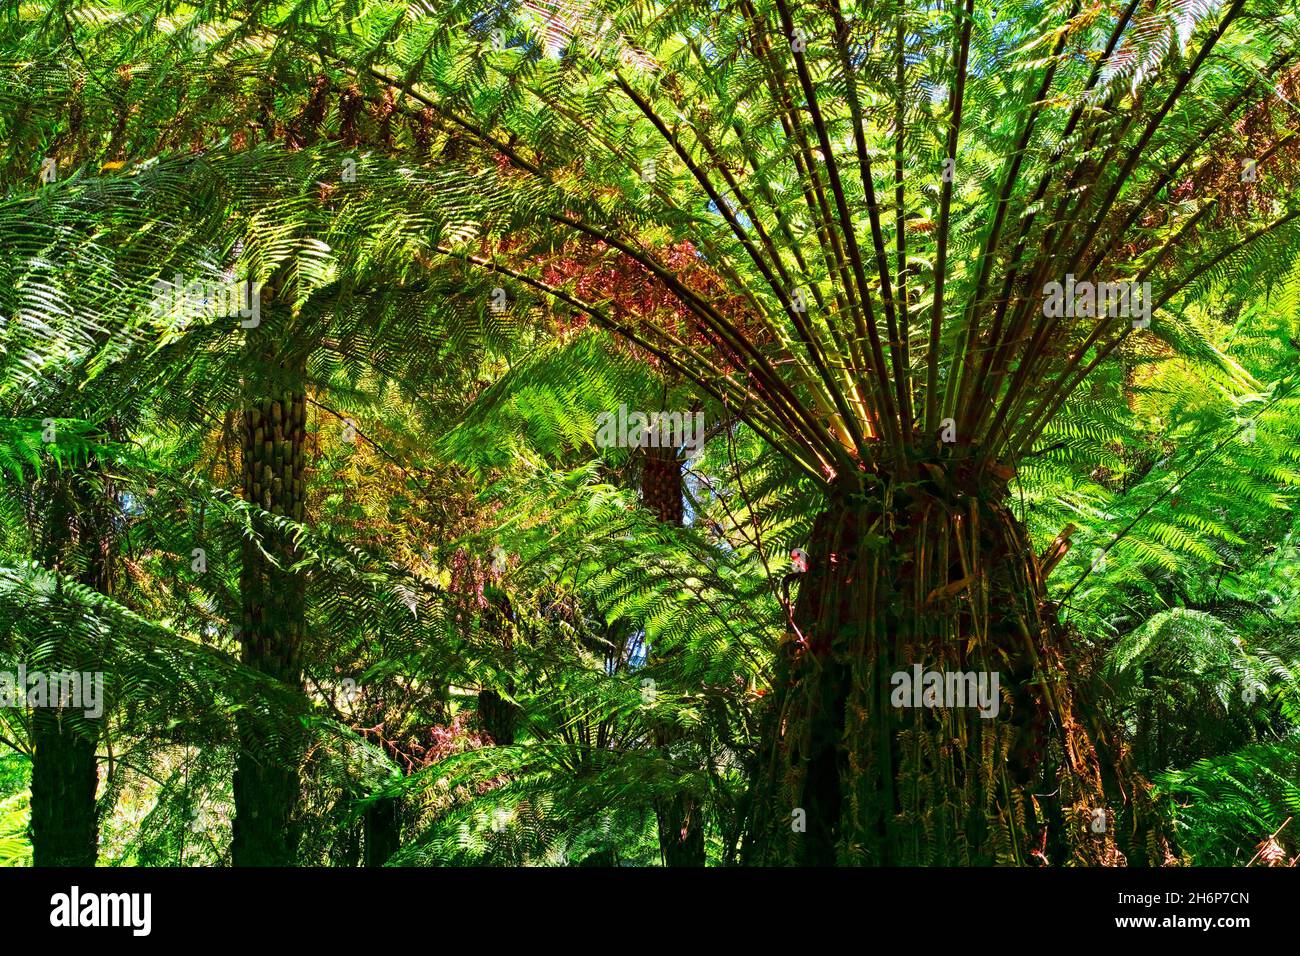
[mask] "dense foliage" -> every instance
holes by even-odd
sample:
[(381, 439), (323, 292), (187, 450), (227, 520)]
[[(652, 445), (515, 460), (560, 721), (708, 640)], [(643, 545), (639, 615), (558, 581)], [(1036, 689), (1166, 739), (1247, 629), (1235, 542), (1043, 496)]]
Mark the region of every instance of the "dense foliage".
[[(5, 5), (0, 45), (0, 672), (102, 674), (103, 707), (0, 706), (0, 862), (117, 865), (1294, 864), (1300, 848), (1300, 530), (1294, 509), (1300, 474), (1300, 18), (1291, 0), (1183, 0), (507, 2), (53, 0)], [(999, 712), (890, 705), (890, 676), (913, 668), (1001, 675)], [(1064, 283), (1125, 290), (1118, 309), (1053, 309)], [(683, 427), (660, 447), (626, 431), (633, 413), (673, 413)]]

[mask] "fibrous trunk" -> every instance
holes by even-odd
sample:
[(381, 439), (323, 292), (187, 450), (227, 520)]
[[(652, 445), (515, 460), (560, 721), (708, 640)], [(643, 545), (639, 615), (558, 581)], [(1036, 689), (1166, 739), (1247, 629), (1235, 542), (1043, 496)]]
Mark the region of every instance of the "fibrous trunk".
[[(96, 800), (98, 784), (97, 743), (102, 722), (74, 708), (42, 707), (34, 708), (31, 723), (32, 764), (31, 817), (33, 864), (38, 867), (95, 866), (98, 848), (98, 823)], [(48, 566), (63, 569), (80, 564), (79, 582), (104, 594), (113, 593), (112, 533), (115, 499), (108, 480), (89, 480), (98, 468), (92, 459), (81, 474), (58, 482), (53, 489), (45, 530), (44, 557)], [(103, 669), (103, 648), (60, 646), (59, 666), (88, 676)]]
[(1119, 865), (1131, 861), (1170, 862), (1169, 849), (1153, 827), (1142, 782), (1127, 769), (1112, 740), (1085, 717), (1096, 710), (1082, 705), (1077, 663), (1068, 636), (1045, 597), (1043, 575), (1023, 527), (1007, 508), (1006, 478), (974, 480), (950, 467), (930, 466), (917, 481), (899, 482), (883, 478), (864, 494), (835, 491), (816, 522), (779, 666), (756, 773), (747, 861), (754, 864), (861, 865)]
[[(242, 626), (240, 636), (243, 662), (291, 688), (301, 688), (301, 649), (304, 631), (305, 598), (302, 578), (287, 571), (295, 559), (291, 537), (264, 517), (255, 521), (261, 541), (246, 540), (243, 546), (241, 577)], [(247, 399), (242, 419), (242, 481), (245, 500), (267, 513), (300, 522), (304, 519), (305, 493), (306, 400), (300, 367), (284, 367), (275, 386), (254, 388), (261, 395)], [(300, 786), (293, 727), (286, 727), (286, 736), (275, 747), (247, 721), (242, 722), (234, 785), (235, 814), (231, 857), (237, 866), (292, 865), (295, 853), (294, 817)]]
[[(681, 792), (655, 802), (655, 813), (662, 857), (665, 867), (696, 867), (705, 865), (705, 849), (703, 815), (697, 799), (692, 794)], [(684, 520), (684, 504), (682, 472), (675, 447), (656, 448), (646, 448), (642, 476), (642, 504), (665, 523), (680, 527)], [(661, 728), (656, 731), (656, 743), (670, 754), (677, 736), (671, 728)]]

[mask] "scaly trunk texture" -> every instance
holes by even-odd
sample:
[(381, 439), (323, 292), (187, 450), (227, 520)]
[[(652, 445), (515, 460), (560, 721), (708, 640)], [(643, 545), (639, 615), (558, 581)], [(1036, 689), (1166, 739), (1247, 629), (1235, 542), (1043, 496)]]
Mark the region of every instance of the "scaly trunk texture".
[[(703, 819), (697, 800), (690, 794), (679, 793), (671, 798), (656, 800), (655, 809), (662, 859), (666, 867), (703, 867), (706, 860)], [(682, 471), (675, 448), (651, 448), (645, 449), (642, 476), (642, 504), (665, 523), (680, 527), (684, 521), (684, 500)], [(671, 749), (675, 736), (669, 728), (656, 731), (656, 742), (671, 758)]]
[[(304, 371), (301, 361), (282, 366), (278, 384), (270, 387), (270, 397), (249, 398), (242, 419), (242, 481), (244, 499), (274, 515), (302, 522), (305, 506), (306, 398), (303, 383)], [(278, 564), (271, 562), (254, 541), (243, 544), (241, 579), (242, 612), (241, 646), (243, 663), (293, 688), (302, 688), (300, 653), (304, 635), (305, 597), (302, 578), (286, 571), (295, 558), (291, 540), (276, 529), (264, 525), (259, 528), (268, 551)], [(241, 742), (233, 783), (235, 810), (231, 858), (236, 866), (286, 866), (295, 863), (296, 841), (295, 813), (300, 787), (295, 740), (287, 740), (288, 746), (271, 747), (245, 723), (240, 726)], [(267, 395), (255, 384), (250, 392)], [(261, 337), (250, 336), (250, 345)]]
[[(1171, 863), (1174, 857), (1156, 827), (1143, 783), (1085, 715), (1096, 711), (1081, 703), (1068, 636), (1046, 602), (1043, 576), (1024, 529), (1006, 506), (1009, 468), (980, 480), (959, 464), (923, 465), (918, 478), (905, 483), (868, 475), (869, 495), (836, 489), (815, 525), (787, 639), (783, 647), (755, 779), (747, 862), (756, 865), (1121, 865), (1127, 862)], [(924, 671), (997, 673), (1001, 690), (995, 715), (986, 717), (970, 705), (918, 706), (910, 695), (894, 697), (894, 674), (914, 674), (914, 664)]]
[[(98, 775), (96, 752), (100, 721), (85, 716), (83, 711), (53, 707), (35, 707), (31, 722), (32, 768), (30, 809), (33, 864), (38, 867), (95, 866), (98, 848), (98, 822), (96, 806)], [(81, 583), (110, 596), (113, 592), (112, 539), (113, 495), (108, 481), (98, 488), (80, 475), (56, 486), (46, 527), (45, 556), (48, 567), (67, 568), (71, 551), (80, 551), (83, 569), (78, 576)], [(103, 668), (99, 658), (84, 650), (59, 664), (60, 668), (92, 674)], [(96, 469), (93, 461), (85, 469), (88, 474)]]
[(664, 523), (680, 527), (684, 521), (684, 501), (682, 468), (675, 448), (667, 447), (660, 448), (646, 447), (643, 462), (641, 494), (643, 505)]

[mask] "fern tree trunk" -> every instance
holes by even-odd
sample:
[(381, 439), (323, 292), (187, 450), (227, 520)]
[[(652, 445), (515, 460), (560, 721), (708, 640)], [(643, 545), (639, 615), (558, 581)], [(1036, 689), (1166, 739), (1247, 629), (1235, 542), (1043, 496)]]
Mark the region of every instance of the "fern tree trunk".
[(516, 691), (514, 682), (508, 675), (513, 672), (513, 651), (514, 617), (508, 596), (494, 585), (500, 584), (493, 572), (493, 586), (484, 589), (486, 604), (480, 611), (481, 625), (501, 646), (501, 669), (506, 676), (504, 680), (504, 694), (493, 687), (483, 687), (477, 696), (477, 713), (480, 724), (497, 746), (512, 746), (515, 742), (522, 709), (510, 699)]
[[(98, 780), (96, 749), (101, 721), (86, 717), (83, 710), (53, 707), (37, 707), (32, 714), (31, 832), (35, 867), (94, 866), (97, 860), (98, 830), (96, 803)], [(74, 553), (82, 570), (77, 576), (80, 582), (105, 594), (112, 594), (111, 536), (113, 497), (104, 483), (88, 481), (85, 475), (76, 475), (56, 487), (46, 531), (45, 556), (47, 566), (68, 570)], [(60, 658), (59, 667), (90, 674), (103, 668), (91, 648), (72, 648), (70, 657)]]
[[(787, 639), (783, 646), (754, 782), (752, 824), (746, 851), (748, 863), (804, 865), (1119, 865), (1127, 861), (1170, 862), (1168, 847), (1156, 833), (1140, 780), (1107, 750), (1070, 673), (1076, 666), (1067, 634), (1046, 602), (1043, 576), (1024, 529), (1007, 508), (1006, 479), (978, 482), (950, 467), (933, 466), (924, 481), (884, 482), (869, 496), (834, 493), (815, 525)], [(1000, 690), (996, 716), (986, 717), (974, 706), (915, 706), (913, 697), (894, 699), (895, 673), (915, 674), (914, 664), (927, 671), (998, 673)]]
[(36, 708), (32, 718), (31, 833), (34, 865), (38, 867), (94, 867), (97, 858), (98, 838), (96, 808), (97, 774), (95, 722), (59, 708)]
[[(242, 489), (245, 500), (271, 514), (302, 522), (305, 508), (306, 397), (304, 385), (305, 369), (302, 359), (281, 359), (268, 384), (252, 384), (242, 418)], [(294, 562), (294, 549), (289, 536), (263, 520), (258, 525), (263, 546), (275, 560), (270, 560), (255, 541), (244, 542), (241, 575), (242, 626), (241, 647), (243, 663), (296, 690), (302, 688), (301, 653), (305, 627), (305, 596), (302, 578), (285, 570)], [(297, 840), (294, 816), (300, 792), (298, 742), (292, 728), (274, 747), (244, 722), (234, 778), (233, 862), (237, 866), (285, 866), (294, 864)], [(253, 365), (263, 358), (255, 350), (266, 338), (250, 333), (249, 350)]]
[(364, 816), (364, 859), (366, 867), (381, 867), (397, 852), (401, 844), (401, 805), (397, 798), (388, 797), (377, 801), (367, 807)]
[[(691, 794), (679, 793), (670, 798), (656, 801), (655, 812), (662, 859), (666, 867), (700, 867), (705, 865), (705, 849), (703, 815), (699, 802)], [(682, 471), (675, 448), (647, 448), (643, 463), (641, 495), (644, 506), (666, 524), (681, 526), (684, 521), (684, 500)], [(673, 730), (665, 728), (656, 732), (656, 743), (666, 751), (670, 751), (675, 739)]]
[(488, 688), (480, 691), (478, 698), (478, 712), (482, 725), (492, 738), (493, 742), (499, 746), (511, 746), (515, 743), (519, 714), (519, 708), (495, 690)]

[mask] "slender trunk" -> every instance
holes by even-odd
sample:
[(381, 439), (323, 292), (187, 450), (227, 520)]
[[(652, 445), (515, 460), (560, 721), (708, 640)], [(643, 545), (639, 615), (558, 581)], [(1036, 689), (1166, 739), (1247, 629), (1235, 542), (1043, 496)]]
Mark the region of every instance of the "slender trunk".
[(514, 617), (508, 595), (499, 589), (500, 582), (495, 569), (492, 573), (492, 587), (483, 589), (486, 603), (479, 617), (483, 629), (501, 644), (501, 671), (504, 675), (504, 694), (491, 687), (482, 688), (477, 699), (477, 713), (480, 724), (497, 746), (511, 746), (515, 742), (521, 708), (508, 698), (515, 694), (516, 687), (510, 675), (514, 673)]
[[(36, 867), (95, 866), (98, 849), (98, 823), (96, 805), (98, 774), (96, 751), (101, 722), (73, 708), (39, 707), (34, 710), (31, 723), (32, 762), (31, 811), (33, 862)], [(114, 499), (107, 482), (98, 487), (81, 474), (55, 486), (45, 531), (44, 554), (48, 567), (67, 568), (71, 551), (79, 552), (82, 570), (78, 577), (81, 583), (105, 594), (112, 594), (111, 533)], [(59, 662), (59, 667), (90, 674), (102, 669), (101, 656), (84, 647)], [(87, 475), (96, 470), (93, 461), (86, 468)]]
[[(252, 385), (242, 419), (242, 479), (244, 499), (271, 514), (302, 522), (305, 504), (306, 401), (302, 360), (280, 362), (280, 374), (271, 386)], [(300, 655), (305, 623), (305, 597), (302, 579), (286, 570), (294, 561), (294, 548), (289, 537), (265, 521), (258, 522), (261, 542), (247, 541), (243, 545), (241, 580), (242, 622), (241, 639), (242, 662), (297, 690), (302, 686)], [(292, 727), (276, 747), (243, 722), (240, 728), (241, 742), (234, 778), (233, 863), (238, 866), (284, 866), (294, 864), (296, 848), (295, 813), (300, 787), (298, 766), (301, 747)], [(266, 338), (250, 334), (250, 356), (258, 357), (252, 346)], [(276, 560), (269, 560), (262, 547)]]
[[(706, 858), (702, 807), (694, 796), (687, 793), (679, 793), (655, 802), (655, 811), (662, 858), (666, 867), (704, 867)], [(682, 471), (675, 448), (647, 448), (643, 462), (642, 481), (642, 504), (665, 523), (680, 527), (684, 521), (684, 500)], [(671, 760), (671, 749), (678, 736), (671, 728), (661, 728), (656, 733), (656, 742)]]
[[(1006, 480), (976, 482), (953, 466), (932, 466), (926, 480), (883, 484), (868, 498), (835, 492), (816, 522), (787, 640), (781, 649), (776, 682), (754, 779), (747, 862), (757, 864), (972, 865), (1123, 864), (1126, 850), (1168, 861), (1168, 847), (1156, 833), (1147, 842), (1144, 830), (1151, 821), (1140, 779), (1097, 745), (1107, 741), (1084, 717), (1097, 712), (1080, 700), (1069, 637), (1045, 599), (1044, 582), (1024, 529), (1006, 508)], [(999, 685), (982, 710), (955, 692), (975, 689), (971, 681), (953, 680), (947, 695), (913, 690), (896, 674), (913, 678), (919, 674), (966, 675)], [(1139, 834), (1122, 850), (1115, 836)]]

